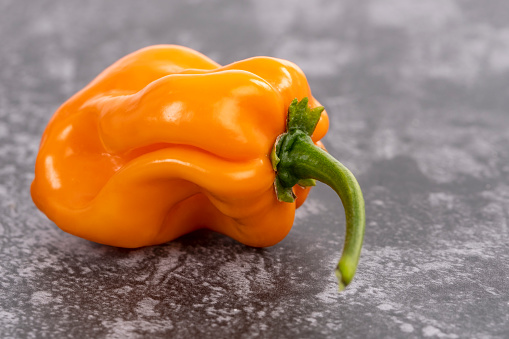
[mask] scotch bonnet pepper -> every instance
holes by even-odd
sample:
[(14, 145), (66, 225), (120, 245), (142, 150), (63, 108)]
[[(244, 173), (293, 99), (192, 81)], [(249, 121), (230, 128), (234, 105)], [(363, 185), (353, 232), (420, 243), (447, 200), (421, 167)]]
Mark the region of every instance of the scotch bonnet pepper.
[(365, 226), (364, 203), (360, 188), (352, 173), (325, 151), (320, 141), (328, 129), (328, 115), (312, 95), (304, 74), (294, 63), (275, 58), (256, 57), (222, 66), (196, 51), (181, 46), (160, 45), (141, 49), (117, 61), (60, 107), (50, 121), (43, 135), (35, 167), (35, 178), (30, 189), (36, 206), (64, 231), (102, 244), (130, 248), (164, 243), (197, 229), (206, 228), (222, 233), (250, 246), (262, 247), (274, 245), (286, 236), (294, 221), (295, 209), (303, 203), (315, 178), (332, 187), (342, 200), (346, 217), (346, 233), (342, 257), (335, 272), (343, 289), (353, 278), (359, 258)]

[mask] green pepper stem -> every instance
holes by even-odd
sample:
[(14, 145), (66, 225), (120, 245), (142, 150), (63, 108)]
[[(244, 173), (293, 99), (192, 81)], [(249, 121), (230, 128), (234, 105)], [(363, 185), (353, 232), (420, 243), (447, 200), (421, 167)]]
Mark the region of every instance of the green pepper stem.
[(346, 233), (342, 255), (335, 272), (339, 282), (339, 289), (343, 290), (352, 280), (356, 270), (360, 255), (365, 229), (365, 213), (364, 200), (359, 184), (353, 175), (347, 168), (325, 151), (313, 143), (311, 136), (319, 121), (320, 115), (324, 108), (320, 106), (311, 109), (308, 105), (308, 97), (301, 100), (294, 99), (289, 106), (287, 124), (287, 131), (279, 136), (276, 140), (270, 157), (276, 176), (274, 184), (278, 200), (291, 203), (296, 199), (292, 189), (294, 185), (299, 184), (306, 186), (314, 184), (313, 178), (328, 185), (337, 193), (341, 200), (345, 211), (346, 221)]
[(341, 258), (336, 268), (335, 272), (339, 282), (339, 289), (343, 290), (352, 280), (356, 270), (360, 255), (363, 239), (365, 227), (365, 212), (364, 201), (360, 186), (354, 176), (347, 168), (328, 153), (313, 144), (310, 137), (301, 137), (296, 139), (291, 150), (293, 161), (293, 174), (298, 177), (307, 179), (310, 178), (315, 179), (328, 185), (337, 193), (341, 200), (345, 211), (346, 223), (346, 232), (343, 250)]

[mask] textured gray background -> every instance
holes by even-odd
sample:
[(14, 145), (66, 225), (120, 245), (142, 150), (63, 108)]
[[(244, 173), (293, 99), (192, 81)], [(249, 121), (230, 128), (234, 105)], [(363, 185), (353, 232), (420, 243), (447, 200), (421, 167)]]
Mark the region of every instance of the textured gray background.
[[(170, 1), (77, 1), (69, 2), (0, 0), (0, 338), (82, 337), (113, 338), (163, 337), (302, 338), (348, 337), (355, 338), (509, 338), (509, 112), (509, 5), (507, 1), (402, 0), (288, 1), (189, 1), (183, 5)], [(131, 250), (101, 246), (63, 233), (35, 208), (28, 194), (39, 140), (47, 121), (60, 104), (112, 62), (133, 50), (156, 43), (176, 43), (195, 48), (223, 64), (255, 55), (267, 55), (290, 59), (304, 68), (315, 96), (326, 106), (331, 118), (331, 128), (325, 142), (330, 151), (357, 175), (366, 197), (367, 233), (357, 276), (346, 292), (338, 295), (332, 268), (338, 258), (344, 232), (344, 216), (332, 191), (322, 186), (315, 189), (297, 215), (293, 230), (282, 243), (267, 249), (248, 248), (225, 237), (208, 232), (199, 232), (162, 246)]]

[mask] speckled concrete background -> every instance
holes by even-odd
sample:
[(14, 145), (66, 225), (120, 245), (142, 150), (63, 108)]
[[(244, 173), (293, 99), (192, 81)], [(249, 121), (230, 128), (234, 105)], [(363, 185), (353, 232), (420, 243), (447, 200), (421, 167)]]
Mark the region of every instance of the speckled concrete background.
[[(509, 338), (509, 5), (507, 1), (402, 0), (288, 1), (190, 1), (183, 5), (168, 1), (112, 1), (74, 2), (1, 0), (0, 11), (0, 338), (59, 338), (64, 337), (131, 338), (151, 337), (216, 338), (397, 338), (420, 337), (443, 338)], [(55, 109), (108, 65), (128, 52), (155, 43), (178, 43), (197, 49), (223, 64), (259, 54), (291, 59), (307, 73), (314, 95), (325, 105), (331, 117), (331, 130), (325, 141), (330, 151), (356, 174), (364, 191), (368, 218), (365, 244), (357, 276), (346, 292), (338, 295), (332, 268), (338, 258), (344, 231), (343, 215), (332, 191), (320, 186), (313, 191), (306, 205), (298, 211), (294, 228), (282, 243), (267, 249), (250, 249), (216, 233), (200, 232), (163, 246), (131, 250), (102, 246), (62, 233), (33, 206), (28, 192), (40, 135)]]

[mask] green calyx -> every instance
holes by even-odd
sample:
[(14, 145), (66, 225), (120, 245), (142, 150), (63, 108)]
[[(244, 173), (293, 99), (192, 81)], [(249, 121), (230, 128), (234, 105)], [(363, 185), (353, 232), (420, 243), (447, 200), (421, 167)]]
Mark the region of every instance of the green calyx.
[[(312, 109), (308, 106), (308, 98), (306, 97), (299, 101), (295, 98), (291, 103), (289, 107), (287, 122), (287, 132), (281, 135), (277, 138), (271, 153), (271, 160), (273, 168), (278, 174), (274, 183), (278, 200), (286, 202), (294, 202), (296, 197), (293, 192), (292, 187), (297, 184), (303, 187), (316, 186), (315, 180), (311, 178), (299, 178), (289, 175), (288, 171), (282, 171), (283, 168), (277, 169), (280, 162), (280, 155), (284, 157), (292, 147), (293, 143), (298, 135), (306, 135), (310, 137), (314, 131), (324, 109), (323, 105)], [(281, 166), (285, 168), (285, 163)]]
[(278, 201), (292, 203), (296, 198), (292, 188), (297, 184), (306, 187), (315, 185), (315, 180), (321, 181), (335, 190), (342, 202), (345, 210), (346, 222), (346, 233), (342, 256), (336, 268), (336, 276), (338, 277), (340, 290), (344, 289), (350, 282), (354, 276), (359, 258), (363, 240), (365, 224), (365, 218), (364, 201), (360, 187), (352, 173), (347, 168), (325, 151), (313, 143), (311, 136), (320, 118), (323, 107), (309, 108), (308, 99), (304, 98), (300, 101), (294, 99), (289, 108), (287, 123), (287, 131), (279, 136), (276, 140), (271, 155), (272, 166), (276, 172), (276, 176), (274, 184)]
[(308, 104), (308, 98), (306, 97), (299, 101), (295, 98), (289, 106), (289, 110), (287, 126), (288, 131), (296, 130), (300, 130), (310, 136), (311, 136), (314, 131), (322, 113), (325, 107), (321, 106), (311, 109)]

